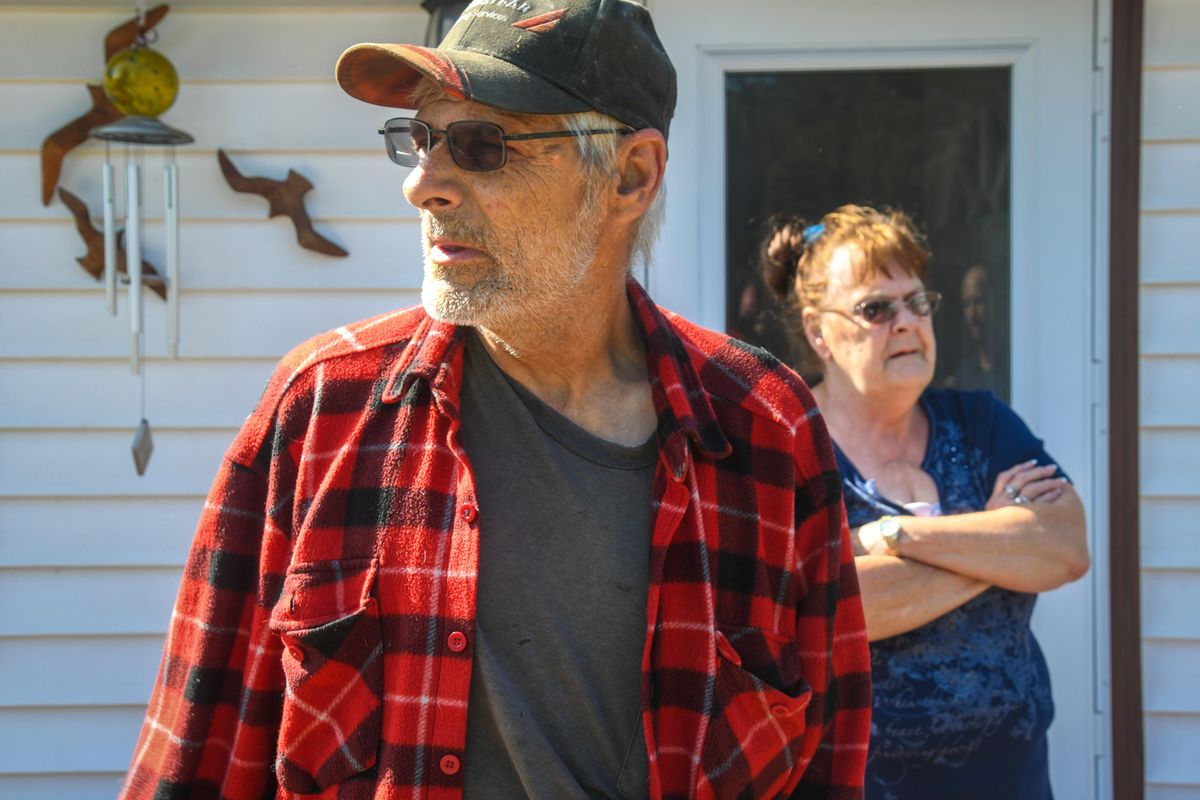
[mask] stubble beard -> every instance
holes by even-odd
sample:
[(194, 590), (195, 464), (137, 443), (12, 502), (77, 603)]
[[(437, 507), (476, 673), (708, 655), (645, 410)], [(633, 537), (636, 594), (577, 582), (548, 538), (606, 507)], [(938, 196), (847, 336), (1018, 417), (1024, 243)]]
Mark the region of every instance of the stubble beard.
[[(521, 338), (551, 336), (572, 318), (569, 313), (597, 253), (598, 230), (591, 202), (586, 202), (564, 226), (538, 225), (534, 218), (528, 228), (505, 235), (496, 235), (492, 228), (461, 215), (445, 215), (437, 219), (430, 213), (422, 213), (424, 268), (421, 303), (432, 318), (453, 324), (485, 328), (501, 336), (518, 332)], [(455, 276), (432, 262), (429, 242), (436, 238), (465, 242), (485, 252), (486, 256), (469, 265), (449, 269), (476, 276), (474, 281), (454, 280)]]

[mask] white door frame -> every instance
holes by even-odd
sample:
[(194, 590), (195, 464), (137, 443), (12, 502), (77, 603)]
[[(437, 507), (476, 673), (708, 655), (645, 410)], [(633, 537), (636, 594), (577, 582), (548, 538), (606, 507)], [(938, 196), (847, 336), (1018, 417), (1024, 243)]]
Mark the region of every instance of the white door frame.
[[(1106, 272), (1097, 261), (1095, 220), (1108, 195), (1098, 191), (1092, 123), (1065, 109), (1066, 122), (1054, 118), (1071, 86), (1047, 87), (1047, 81), (1064, 81), (1049, 42), (1037, 36), (944, 40), (756, 43), (695, 42), (697, 22), (688, 21), (690, 52), (675, 62), (681, 65), (680, 111), (673, 125), (667, 226), (650, 277), (657, 299), (710, 327), (725, 327), (725, 76), (729, 72), (1011, 66), (1011, 165), (1012, 403), (1074, 479), (1088, 510), (1093, 559), (1101, 562), (1108, 552), (1101, 484), (1106, 468), (1102, 438), (1093, 421), (1104, 418), (1103, 366), (1095, 359), (1096, 312), (1104, 303), (1096, 297)], [(1083, 580), (1041, 597), (1033, 624), (1051, 668), (1057, 714), (1050, 731), (1052, 780), (1059, 800), (1111, 797), (1111, 777), (1107, 764), (1110, 715), (1108, 700), (1108, 603), (1105, 565), (1100, 564)], [(1094, 113), (1092, 62), (1080, 65), (1083, 83), (1089, 116)], [(671, 1), (653, 3), (660, 29), (670, 50), (672, 24), (661, 19)], [(664, 257), (664, 251), (684, 254), (678, 262)]]

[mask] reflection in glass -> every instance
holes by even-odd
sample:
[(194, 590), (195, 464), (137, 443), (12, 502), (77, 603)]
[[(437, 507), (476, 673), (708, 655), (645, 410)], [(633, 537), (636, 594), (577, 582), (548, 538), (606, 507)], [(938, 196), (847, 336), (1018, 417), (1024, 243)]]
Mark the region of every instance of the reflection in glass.
[(929, 284), (946, 296), (935, 322), (940, 354), (935, 383), (963, 388), (990, 388), (1007, 401), (1009, 381), (1010, 225), (1010, 72), (1007, 67), (909, 70), (859, 70), (839, 72), (729, 73), (726, 78), (726, 266), (727, 328), (730, 333), (771, 350), (790, 363), (795, 363), (781, 316), (757, 275), (757, 248), (771, 215), (790, 212), (812, 220), (845, 203), (900, 207), (926, 232), (932, 256)]

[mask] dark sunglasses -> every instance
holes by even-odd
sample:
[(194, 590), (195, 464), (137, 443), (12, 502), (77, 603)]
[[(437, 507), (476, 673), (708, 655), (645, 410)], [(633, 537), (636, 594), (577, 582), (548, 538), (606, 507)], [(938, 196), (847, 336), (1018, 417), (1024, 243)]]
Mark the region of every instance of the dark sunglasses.
[(413, 118), (399, 117), (388, 120), (379, 132), (384, 138), (387, 151), (392, 161), (402, 166), (415, 167), (422, 163), (431, 149), (443, 139), (447, 142), (452, 160), (463, 170), (479, 172), (497, 170), (504, 166), (507, 160), (506, 142), (567, 137), (575, 137), (605, 134), (626, 134), (634, 132), (631, 128), (570, 131), (565, 130), (522, 134), (505, 134), (500, 125), (483, 121), (464, 120), (452, 122), (443, 130), (434, 129), (425, 122)]
[[(888, 323), (895, 319), (902, 306), (906, 306), (914, 316), (926, 317), (936, 313), (943, 295), (938, 291), (927, 290), (917, 292), (904, 299), (870, 299), (859, 302), (852, 309), (851, 313), (871, 325), (880, 325)], [(817, 308), (819, 312), (836, 313), (848, 316), (843, 310), (830, 308)]]

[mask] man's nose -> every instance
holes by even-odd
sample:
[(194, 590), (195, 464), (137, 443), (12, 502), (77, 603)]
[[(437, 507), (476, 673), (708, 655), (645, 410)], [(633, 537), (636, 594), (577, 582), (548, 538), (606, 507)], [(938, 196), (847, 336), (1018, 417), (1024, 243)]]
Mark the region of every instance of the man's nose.
[(462, 201), (462, 187), (460, 181), (463, 171), (455, 165), (446, 146), (434, 146), (426, 152), (425, 156), (417, 166), (412, 168), (404, 182), (403, 191), (408, 202), (418, 209), (433, 210), (446, 210), (456, 208)]

